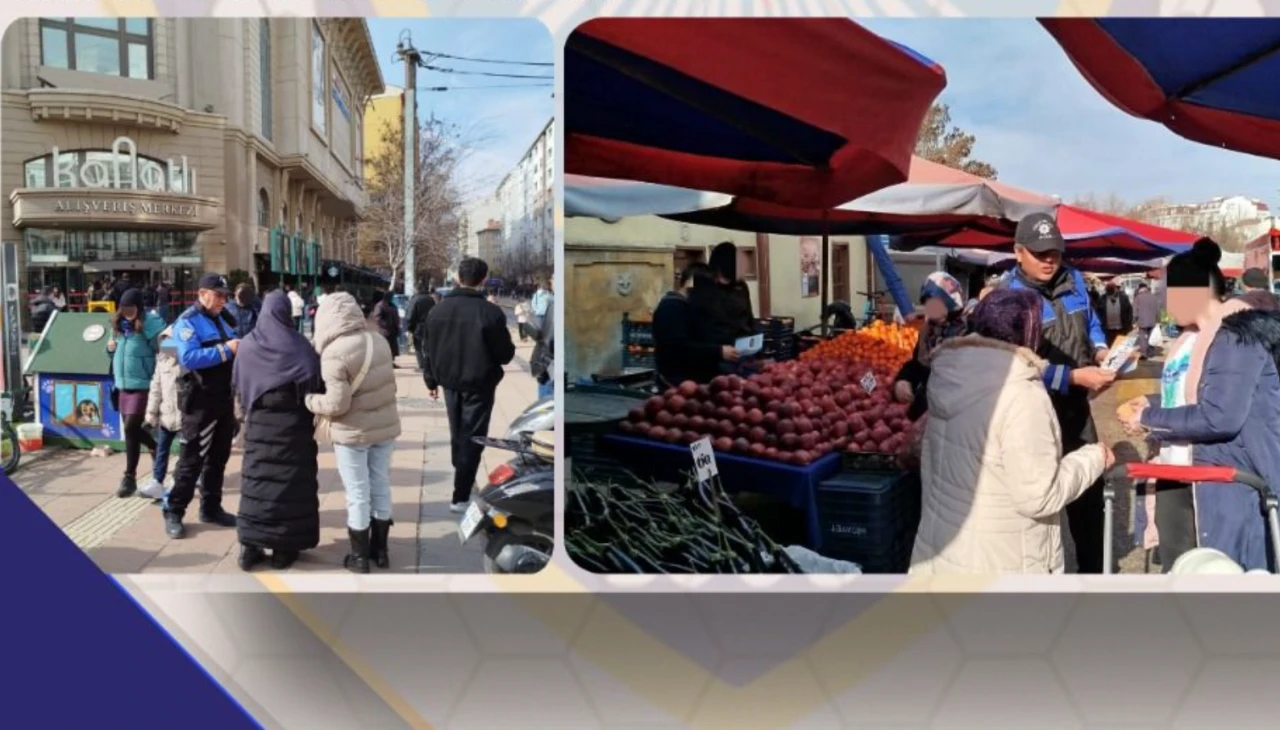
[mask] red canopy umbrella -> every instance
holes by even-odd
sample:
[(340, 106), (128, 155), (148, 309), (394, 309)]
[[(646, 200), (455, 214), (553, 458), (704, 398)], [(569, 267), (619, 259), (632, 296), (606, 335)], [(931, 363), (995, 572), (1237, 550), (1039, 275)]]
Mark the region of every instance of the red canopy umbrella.
[(1276, 76), (1280, 71), (1280, 18), (1057, 18), (1040, 20), (1085, 78), (1112, 104), (1133, 116), (1155, 121), (1189, 140), (1280, 160), (1280, 96), (1265, 90), (1274, 89)]
[(905, 180), (920, 124), (946, 80), (941, 66), (844, 18), (703, 19), (699, 18), (594, 19), (575, 30), (567, 42), (565, 60), (565, 168), (567, 173), (632, 180), (742, 196), (792, 206), (826, 208)]
[[(1198, 234), (1184, 232), (1068, 205), (1060, 205), (1057, 210), (1057, 221), (1067, 244), (1068, 255), (1074, 259), (1094, 257), (1143, 261), (1166, 256), (1186, 250), (1203, 237)], [(994, 234), (983, 231), (969, 230), (950, 235), (930, 244), (950, 247), (1012, 250), (1013, 240), (1011, 235)]]

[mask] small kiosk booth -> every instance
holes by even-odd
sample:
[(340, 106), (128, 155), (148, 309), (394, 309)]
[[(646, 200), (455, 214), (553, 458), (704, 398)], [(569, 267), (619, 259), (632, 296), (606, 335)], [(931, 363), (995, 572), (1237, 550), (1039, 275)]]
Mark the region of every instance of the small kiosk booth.
[(105, 351), (110, 337), (111, 315), (104, 313), (76, 313), (58, 312), (51, 319), (29, 357), (24, 371), (35, 378), (36, 420), (42, 426), (44, 443), (86, 449), (104, 445), (120, 451), (124, 447), (121, 417), (111, 406), (110, 394), (112, 386), (111, 359)]

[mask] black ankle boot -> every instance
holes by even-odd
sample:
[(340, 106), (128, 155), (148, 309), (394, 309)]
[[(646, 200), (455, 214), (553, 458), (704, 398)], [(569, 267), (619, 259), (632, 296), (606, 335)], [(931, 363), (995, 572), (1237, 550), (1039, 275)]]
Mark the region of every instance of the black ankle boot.
[(365, 574), (370, 573), (369, 560), (371, 529), (357, 530), (348, 528), (351, 551), (344, 559), (344, 567), (351, 572)]
[(375, 518), (371, 520), (370, 558), (379, 569), (389, 569), (389, 531), (393, 523), (392, 519), (380, 520)]
[(117, 498), (125, 498), (133, 495), (137, 490), (136, 479), (134, 475), (126, 473), (122, 478), (116, 493)]
[(264, 561), (266, 557), (265, 551), (260, 547), (241, 543), (238, 564), (242, 571), (250, 571), (257, 565)]
[(287, 569), (299, 559), (299, 552), (295, 551), (279, 550), (273, 550), (271, 556), (271, 564), (273, 569), (278, 570), (283, 570)]

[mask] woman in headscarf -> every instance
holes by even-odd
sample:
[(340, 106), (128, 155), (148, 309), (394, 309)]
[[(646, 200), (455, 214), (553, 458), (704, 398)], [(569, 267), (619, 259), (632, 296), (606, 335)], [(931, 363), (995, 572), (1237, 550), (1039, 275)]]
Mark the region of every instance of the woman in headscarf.
[(931, 354), (932, 373), (928, 386), (929, 410), (921, 457), (922, 515), (912, 554), (910, 573), (947, 574), (1060, 573), (1065, 569), (1060, 516), (1065, 506), (1079, 497), (1114, 463), (1114, 456), (1104, 444), (1087, 445), (1065, 456), (1057, 417), (1043, 382), (1044, 361), (1033, 352), (1042, 334), (1040, 295), (1027, 290), (996, 290), (982, 300), (971, 317), (971, 335), (946, 340)]
[[(1219, 267), (1221, 249), (1206, 240), (1171, 258), (1166, 269), (1168, 312), (1183, 332), (1167, 350), (1160, 393), (1123, 404), (1117, 414), (1131, 435), (1146, 433), (1160, 445), (1158, 458), (1163, 464), (1228, 466), (1262, 476), (1273, 490), (1280, 491), (1280, 323), (1280, 313), (1253, 310), (1245, 298), (1222, 301), (1226, 294), (1225, 279)], [(1258, 493), (1242, 483), (1201, 483), (1193, 485), (1157, 484), (1155, 514), (1161, 562), (1167, 570), (1184, 553), (1198, 546), (1221, 550), (1247, 570), (1275, 568)]]
[(301, 551), (316, 547), (320, 539), (317, 464), (318, 449), (314, 433), (314, 417), (305, 404), (306, 396), (322, 389), (319, 358), (307, 339), (294, 328), (290, 298), (283, 291), (274, 291), (266, 296), (259, 320), (251, 333), (240, 343), (233, 371), (234, 386), (246, 419), (240, 506), (237, 525), (241, 547), (239, 565), (246, 572), (265, 559), (270, 549), (272, 568), (289, 568)]
[(895, 378), (894, 395), (899, 402), (912, 404), (907, 414), (910, 420), (915, 421), (927, 410), (927, 386), (930, 370), (931, 354), (946, 340), (966, 334), (966, 304), (962, 288), (958, 280), (946, 272), (938, 271), (929, 275), (922, 285), (919, 300), (923, 306), (925, 322), (913, 358), (902, 367)]

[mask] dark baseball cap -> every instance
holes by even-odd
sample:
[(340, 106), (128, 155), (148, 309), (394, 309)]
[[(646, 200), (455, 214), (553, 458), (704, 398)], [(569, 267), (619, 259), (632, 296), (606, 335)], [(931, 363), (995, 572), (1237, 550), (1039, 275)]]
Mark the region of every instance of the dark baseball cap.
[(225, 276), (217, 273), (209, 272), (200, 277), (197, 288), (203, 290), (212, 290), (224, 295), (230, 295), (231, 291), (229, 284)]
[(1065, 251), (1065, 241), (1054, 217), (1046, 213), (1033, 213), (1023, 218), (1018, 222), (1015, 233), (1015, 243), (1033, 253), (1045, 253), (1056, 250), (1060, 252)]
[(1270, 288), (1270, 283), (1267, 275), (1264, 270), (1257, 268), (1249, 268), (1243, 272), (1241, 280), (1245, 287), (1252, 289), (1261, 289), (1265, 290)]

